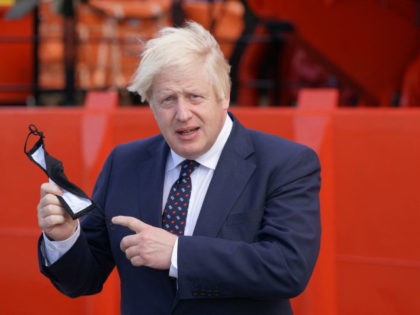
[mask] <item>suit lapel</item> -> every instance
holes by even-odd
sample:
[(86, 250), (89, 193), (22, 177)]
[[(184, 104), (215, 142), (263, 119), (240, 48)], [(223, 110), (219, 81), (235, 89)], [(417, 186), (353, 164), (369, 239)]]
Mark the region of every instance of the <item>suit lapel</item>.
[(163, 140), (149, 149), (149, 157), (138, 164), (138, 175), (140, 179), (139, 192), (140, 215), (140, 219), (144, 221), (145, 223), (160, 227), (161, 226), (162, 204), (162, 200), (164, 177), (166, 161), (169, 149), (164, 140)]
[(216, 236), (240, 194), (248, 182), (256, 167), (254, 163), (247, 159), (254, 151), (250, 140), (245, 130), (233, 116), (234, 122), (232, 132), (223, 150), (209, 187), (195, 228), (194, 235), (208, 236), (212, 237)]

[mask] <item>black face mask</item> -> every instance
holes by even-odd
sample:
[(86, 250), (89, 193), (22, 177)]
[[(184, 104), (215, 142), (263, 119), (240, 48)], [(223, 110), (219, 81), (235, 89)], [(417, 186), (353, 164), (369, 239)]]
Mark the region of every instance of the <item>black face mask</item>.
[[(27, 156), (46, 173), (50, 180), (59, 186), (64, 192), (62, 196), (57, 196), (64, 209), (68, 212), (73, 219), (75, 219), (85, 214), (94, 208), (95, 206), (94, 202), (78, 187), (69, 181), (65, 175), (62, 162), (51, 156), (45, 149), (43, 133), (37, 129), (35, 125), (31, 124), (29, 127), (29, 133), (26, 139), (24, 147), (24, 151)], [(28, 152), (27, 147), (28, 141), (31, 135), (38, 136), (39, 138), (31, 149)]]

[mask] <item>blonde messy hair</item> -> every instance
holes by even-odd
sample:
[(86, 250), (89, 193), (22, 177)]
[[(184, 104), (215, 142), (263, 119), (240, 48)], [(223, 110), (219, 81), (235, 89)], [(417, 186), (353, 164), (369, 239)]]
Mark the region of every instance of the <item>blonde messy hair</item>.
[(229, 73), (230, 73), (230, 67), (214, 37), (197, 22), (188, 21), (183, 28), (168, 27), (161, 29), (156, 37), (148, 41), (145, 46), (142, 53), (142, 58), (136, 71), (132, 82), (128, 88), (129, 91), (138, 93), (141, 97), (142, 101), (150, 101), (151, 97), (153, 81), (155, 77), (164, 69), (170, 67), (181, 67), (187, 69), (195, 65), (200, 64), (205, 66), (216, 95), (220, 100), (225, 99), (229, 96), (231, 84)]

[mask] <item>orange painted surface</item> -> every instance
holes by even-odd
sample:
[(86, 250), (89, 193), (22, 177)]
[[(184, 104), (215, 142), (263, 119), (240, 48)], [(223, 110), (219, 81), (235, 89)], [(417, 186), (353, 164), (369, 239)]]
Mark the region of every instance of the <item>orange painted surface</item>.
[(0, 243), (2, 250), (2, 258), (0, 262), (0, 314), (58, 314), (57, 310), (62, 309), (63, 314), (83, 314), (86, 304), (86, 298), (74, 300), (65, 297), (56, 291), (39, 273), (36, 248), (39, 235), (39, 230), (37, 226), (36, 207), (39, 200), (40, 190), (38, 186), (47, 179), (42, 171), (30, 161), (23, 153), (23, 146), (28, 130), (28, 124), (33, 123), (46, 134), (46, 149), (64, 162), (65, 168), (71, 180), (83, 186), (81, 169), (82, 161), (79, 147), (81, 138), (80, 129), (80, 121), (82, 114), (79, 110), (64, 110), (58, 111), (44, 110), (13, 109), (1, 108), (0, 113), (0, 124), (2, 128), (0, 159), (0, 171), (1, 175), (0, 186)]
[(365, 0), (310, 0), (300, 1), (278, 0), (248, 0), (251, 7), (259, 16), (268, 19), (286, 20), (295, 25), (298, 35), (327, 60), (329, 65), (339, 70), (351, 80), (356, 83), (379, 105), (385, 106), (389, 105), (395, 93), (400, 89), (405, 70), (408, 65), (415, 57), (420, 47), (420, 29), (416, 23), (416, 12), (418, 12), (418, 2), (410, 0), (391, 0), (387, 1)]
[(322, 187), (320, 195), (321, 203), (321, 222), (322, 228), (321, 245), (321, 249), (316, 268), (308, 286), (302, 295), (301, 295), (294, 300), (294, 309), (297, 315), (312, 314), (333, 315), (337, 314), (336, 295), (337, 290), (336, 271), (336, 260), (335, 227), (336, 215), (334, 205), (334, 185), (332, 151), (332, 118), (331, 114), (338, 106), (339, 92), (334, 89), (302, 89), (298, 98), (297, 109), (298, 113), (294, 116), (295, 126), (295, 136), (294, 140), (312, 147), (318, 152), (322, 168)]
[(1, 54), (0, 63), (0, 104), (17, 103), (25, 103), (26, 98), (32, 94), (33, 72), (33, 54), (32, 33), (33, 16), (29, 15), (24, 18), (17, 20), (6, 20), (5, 15), (9, 9), (9, 6), (0, 6), (0, 50)]
[(97, 0), (93, 0), (89, 2), (92, 7), (101, 11), (108, 16), (112, 16), (119, 19), (127, 18), (131, 18), (152, 19), (168, 13), (170, 9), (171, 5), (171, 0), (149, 0), (137, 1), (129, 0), (117, 1)]
[(333, 114), (335, 187), (336, 204), (337, 283), (337, 296), (338, 314), (348, 315), (357, 314), (363, 315), (372, 314), (392, 315), (403, 314), (415, 315), (419, 313), (420, 303), (418, 296), (420, 289), (420, 260), (418, 222), (420, 222), (420, 200), (419, 187), (420, 169), (419, 165), (420, 153), (420, 111), (402, 110), (379, 111), (371, 110), (358, 111), (344, 110)]
[(413, 62), (409, 64), (404, 75), (401, 93), (401, 98), (400, 105), (403, 107), (412, 107), (416, 106), (416, 107), (420, 106), (420, 53), (414, 60)]
[[(393, 315), (417, 315), (420, 305), (417, 295), (420, 290), (420, 253), (417, 249), (420, 239), (417, 226), (420, 221), (420, 196), (418, 189), (420, 150), (420, 109), (345, 109), (328, 106), (322, 110), (303, 108), (231, 108), (245, 126), (258, 129), (308, 144), (317, 150), (321, 159), (323, 184), (321, 194), (323, 233), (321, 252), (314, 274), (306, 291), (293, 302), (297, 315), (366, 315), (370, 314)], [(110, 146), (155, 134), (158, 130), (149, 108), (114, 108), (97, 111), (87, 108), (24, 108), (20, 109), (4, 108), (0, 111), (0, 124), (4, 131), (1, 138), (0, 169), (2, 176), (0, 183), (0, 242), (3, 258), (0, 262), (0, 314), (57, 314), (59, 309), (61, 314), (118, 314), (119, 300), (118, 276), (114, 273), (102, 293), (93, 297), (70, 299), (61, 295), (37, 270), (36, 244), (39, 233), (36, 221), (36, 207), (39, 196), (39, 185), (46, 179), (44, 174), (23, 155), (23, 145), (29, 123), (33, 123), (46, 133), (46, 148), (53, 155), (62, 160), (69, 178), (90, 193), (96, 171)], [(106, 141), (100, 142), (100, 149), (92, 148), (93, 168), (88, 168), (85, 153), (88, 135), (100, 125), (100, 132), (95, 131), (99, 138), (105, 137)], [(92, 124), (90, 129), (84, 122), (93, 119), (106, 119), (103, 125)], [(94, 137), (90, 136), (95, 145)]]
[(212, 2), (198, 1), (183, 1), (182, 6), (186, 19), (199, 23), (212, 32), (216, 39), (219, 43), (222, 51), (227, 59), (229, 59), (235, 47), (236, 42), (242, 33), (244, 26), (244, 22), (243, 18), (244, 14), (244, 7), (240, 1), (216, 1)]

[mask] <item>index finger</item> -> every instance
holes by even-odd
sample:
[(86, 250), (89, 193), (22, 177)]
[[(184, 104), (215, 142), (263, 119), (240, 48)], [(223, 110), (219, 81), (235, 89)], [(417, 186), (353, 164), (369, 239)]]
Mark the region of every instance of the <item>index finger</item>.
[(147, 225), (147, 224), (136, 218), (129, 216), (116, 216), (111, 219), (113, 224), (124, 226), (137, 233), (140, 233)]

